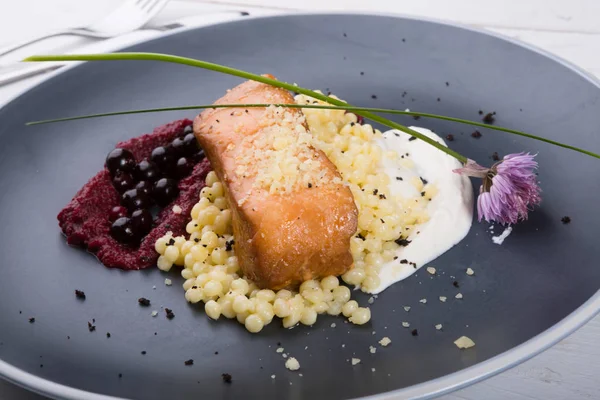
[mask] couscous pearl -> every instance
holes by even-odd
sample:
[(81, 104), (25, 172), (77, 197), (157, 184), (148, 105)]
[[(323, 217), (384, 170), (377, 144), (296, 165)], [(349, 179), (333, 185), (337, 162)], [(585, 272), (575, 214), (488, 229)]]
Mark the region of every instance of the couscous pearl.
[(195, 286), (195, 279), (187, 279), (183, 284), (183, 289), (187, 291), (188, 290), (194, 286)]
[(203, 295), (202, 290), (198, 288), (194, 289), (195, 288), (191, 288), (186, 291), (185, 296), (186, 300), (191, 303), (197, 303), (203, 299)]
[(275, 293), (271, 290), (265, 289), (267, 290), (260, 290), (256, 295), (257, 298), (268, 302), (272, 302), (274, 301), (276, 297)]
[(320, 285), (318, 281), (314, 280), (307, 280), (309, 281), (305, 281), (301, 284), (299, 290), (301, 294), (304, 291), (314, 289), (320, 289)]
[(371, 314), (370, 309), (361, 307), (358, 308), (358, 309), (354, 311), (349, 319), (350, 321), (351, 322), (358, 325), (362, 325), (366, 323), (370, 320), (371, 316)]
[(217, 246), (218, 244), (218, 239), (217, 235), (213, 232), (206, 232), (202, 235), (201, 240), (201, 244), (207, 245), (207, 247), (211, 249)]
[(190, 248), (190, 253), (193, 257), (195, 261), (201, 262), (205, 261), (209, 254), (208, 250), (204, 247), (200, 245), (195, 245)]
[(339, 303), (344, 303), (348, 301), (349, 301), (351, 295), (350, 290), (348, 287), (344, 286), (339, 286), (332, 290), (333, 297), (335, 301)]
[(263, 321), (265, 325), (269, 324), (272, 320), (275, 314), (274, 313), (273, 306), (269, 303), (265, 301), (259, 301), (255, 306), (255, 314), (259, 316)]
[(277, 291), (276, 297), (282, 299), (291, 299), (293, 295), (289, 290), (284, 289)]
[(167, 241), (166, 237), (160, 237), (155, 243), (155, 250), (158, 254), (163, 255), (166, 249), (168, 240)]
[(229, 319), (235, 318), (236, 314), (234, 310), (233, 311), (232, 302), (229, 300), (224, 298), (220, 298), (218, 302), (221, 307), (221, 311), (222, 315)]
[(251, 302), (246, 296), (242, 295), (237, 295), (234, 300), (232, 305), (235, 312), (239, 314), (239, 313), (243, 313), (248, 312), (250, 307), (252, 304)]
[(204, 293), (207, 297), (211, 297), (216, 296), (223, 293), (223, 287), (221, 283), (222, 282), (220, 282), (216, 280), (210, 280), (204, 285), (203, 290), (204, 288)]
[(355, 268), (343, 274), (343, 278), (346, 283), (353, 285), (359, 285), (365, 277), (366, 275), (364, 271), (361, 269)]
[(288, 316), (284, 318), (283, 319), (283, 325), (285, 328), (289, 328), (295, 326), (300, 320), (302, 313), (302, 311), (295, 311)]
[(172, 263), (173, 263), (178, 259), (179, 255), (179, 249), (177, 246), (173, 245), (172, 246), (168, 246), (165, 250), (164, 255), (165, 258)]
[(157, 261), (157, 265), (160, 270), (165, 271), (169, 271), (172, 267), (173, 265), (174, 264), (165, 257), (161, 255), (159, 257)]
[(222, 311), (221, 309), (221, 305), (215, 301), (213, 300), (209, 300), (205, 305), (205, 311), (208, 316), (213, 319), (216, 320), (220, 317)]
[(302, 292), (301, 294), (304, 298), (314, 304), (318, 303), (323, 302), (324, 298), (324, 296), (323, 291), (319, 288), (315, 289), (309, 289)]
[(264, 325), (263, 321), (259, 316), (255, 314), (251, 314), (246, 318), (244, 323), (247, 330), (252, 333), (256, 333), (261, 331), (263, 329)]
[(337, 277), (333, 276), (328, 276), (321, 281), (321, 288), (324, 290), (332, 290), (338, 287), (339, 285), (339, 281)]
[(246, 295), (248, 293), (249, 289), (249, 285), (247, 281), (243, 279), (240, 279), (242, 278), (234, 280), (231, 284), (231, 290), (237, 293), (242, 295)]
[(183, 269), (181, 273), (181, 276), (185, 279), (190, 279), (195, 277), (192, 270), (188, 269)]
[(279, 318), (283, 318), (289, 316), (291, 312), (291, 310), (288, 304), (287, 305), (287, 301), (281, 298), (277, 298), (274, 303), (274, 312)]
[(245, 312), (241, 313), (237, 313), (236, 316), (237, 321), (242, 324), (246, 324), (245, 323), (246, 318), (251, 314), (248, 312)]
[(192, 254), (189, 253), (185, 255), (184, 260), (184, 264), (185, 268), (190, 269), (192, 269), (196, 261), (195, 260)]
[(305, 325), (312, 325), (316, 322), (317, 318), (317, 312), (313, 309), (315, 308), (305, 308), (302, 312), (300, 320), (301, 323)]
[(357, 302), (353, 300), (350, 300), (342, 306), (342, 312), (344, 316), (349, 318), (358, 308), (359, 307)]
[(328, 314), (333, 316), (338, 315), (341, 313), (342, 313), (342, 304), (341, 304), (337, 302), (332, 302), (334, 303), (330, 303), (327, 312)]

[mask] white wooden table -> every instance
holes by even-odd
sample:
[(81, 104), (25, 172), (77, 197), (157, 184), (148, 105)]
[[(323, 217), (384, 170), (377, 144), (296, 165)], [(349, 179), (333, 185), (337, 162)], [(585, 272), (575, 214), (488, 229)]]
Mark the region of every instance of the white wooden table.
[[(323, 10), (381, 12), (391, 12), (447, 20), (491, 30), (516, 38), (554, 53), (578, 65), (600, 77), (600, 0), (368, 0), (217, 0), (178, 0), (171, 3), (155, 18), (166, 21), (191, 13), (211, 13), (230, 9), (245, 10), (253, 14), (260, 14), (298, 10)], [(528, 362), (485, 381), (443, 397), (444, 400), (515, 399), (567, 399), (571, 400), (600, 399), (600, 340), (600, 315), (570, 337)], [(0, 0), (0, 47), (13, 41), (50, 30), (83, 24), (112, 9), (121, 0)], [(0, 398), (14, 400), (41, 400), (40, 396), (26, 392), (0, 380)], [(0, 89), (0, 105), (20, 91), (40, 80), (36, 78)], [(54, 47), (74, 43), (63, 40), (49, 43)]]

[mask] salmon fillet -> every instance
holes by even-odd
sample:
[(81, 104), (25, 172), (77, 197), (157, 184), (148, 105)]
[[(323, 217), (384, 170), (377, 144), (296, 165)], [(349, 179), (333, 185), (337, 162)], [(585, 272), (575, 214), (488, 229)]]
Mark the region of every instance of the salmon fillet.
[[(352, 267), (353, 260), (349, 249), (350, 239), (356, 232), (358, 212), (350, 189), (344, 185), (338, 171), (325, 154), (310, 145), (311, 138), (301, 110), (271, 106), (267, 108), (231, 108), (207, 109), (194, 120), (194, 132), (224, 187), (232, 212), (235, 252), (244, 275), (263, 288), (278, 289), (295, 286), (305, 280), (342, 274)], [(271, 103), (294, 104), (294, 99), (288, 91), (253, 81), (248, 81), (232, 89), (214, 104), (241, 103)]]

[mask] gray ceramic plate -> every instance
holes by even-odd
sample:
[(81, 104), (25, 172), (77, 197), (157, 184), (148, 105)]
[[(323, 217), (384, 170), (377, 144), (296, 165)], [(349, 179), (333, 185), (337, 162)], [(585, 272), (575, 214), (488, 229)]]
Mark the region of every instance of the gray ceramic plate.
[[(105, 155), (118, 141), (150, 131), (152, 127), (193, 113), (168, 113), (100, 119), (25, 128), (24, 121), (143, 107), (210, 103), (240, 81), (235, 78), (188, 67), (146, 62), (86, 63), (53, 77), (0, 110), (0, 184), (3, 188), (0, 204), (2, 270), (0, 292), (0, 375), (28, 388), (59, 398), (83, 398), (81, 391), (135, 399), (194, 398), (346, 398), (375, 395), (381, 398), (440, 394), (516, 364), (556, 342), (592, 317), (599, 308), (600, 271), (592, 260), (597, 259), (597, 229), (600, 224), (600, 213), (594, 212), (600, 193), (600, 183), (590, 171), (597, 171), (599, 161), (549, 146), (483, 129), (481, 139), (472, 139), (470, 127), (420, 119), (418, 124), (455, 137), (452, 147), (484, 164), (492, 162), (491, 155), (525, 151), (539, 153), (543, 206), (532, 213), (529, 221), (518, 225), (502, 246), (492, 243), (489, 225), (475, 223), (466, 239), (433, 263), (441, 274), (432, 278), (424, 269), (381, 294), (372, 306), (372, 323), (358, 328), (333, 317), (320, 318), (316, 326), (284, 330), (274, 323), (257, 336), (249, 334), (235, 321), (210, 321), (198, 308), (185, 302), (180, 278), (172, 272), (173, 287), (164, 286), (165, 275), (157, 270), (126, 272), (106, 269), (87, 253), (66, 246), (54, 216), (102, 165)], [(503, 38), (450, 25), (399, 17), (356, 15), (293, 15), (246, 20), (182, 32), (134, 46), (130, 50), (174, 53), (234, 66), (333, 92), (353, 104), (419, 110), (473, 119), (481, 118), (477, 111), (496, 111), (497, 123), (596, 150), (600, 149), (598, 104), (600, 93), (598, 83), (559, 60)], [(136, 302), (142, 296), (174, 310), (176, 317), (169, 322), (162, 312), (156, 319)], [(300, 361), (302, 374), (286, 371), (278, 346)], [(456, 348), (452, 341), (466, 334), (478, 344), (466, 352)], [(369, 347), (387, 335), (393, 344), (370, 355)], [(85, 303), (74, 297), (74, 288), (87, 292)], [(222, 372), (234, 376), (231, 385), (221, 381)], [(87, 323), (94, 318), (97, 330), (89, 333)], [(354, 367), (347, 361), (354, 356), (363, 361)], [(574, 222), (565, 226), (560, 221), (567, 214)], [(477, 272), (471, 278), (464, 273), (469, 266)], [(185, 359), (195, 359), (194, 366), (184, 366)], [(411, 329), (402, 328), (401, 321), (410, 321)], [(369, 296), (358, 295), (359, 302), (366, 303)], [(448, 296), (449, 302), (440, 303), (438, 296)], [(453, 298), (459, 291), (465, 296), (461, 301)]]

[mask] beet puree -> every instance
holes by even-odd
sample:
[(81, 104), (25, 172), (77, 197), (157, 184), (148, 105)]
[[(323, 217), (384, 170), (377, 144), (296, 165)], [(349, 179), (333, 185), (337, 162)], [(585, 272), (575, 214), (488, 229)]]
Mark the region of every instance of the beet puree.
[[(178, 185), (180, 192), (178, 197), (160, 212), (153, 228), (136, 248), (116, 242), (110, 233), (109, 213), (113, 207), (120, 205), (120, 196), (112, 184), (110, 173), (105, 168), (87, 182), (64, 209), (58, 215), (59, 225), (67, 238), (67, 243), (88, 248), (106, 267), (126, 269), (142, 269), (155, 265), (158, 255), (155, 250), (155, 241), (171, 230), (175, 236), (184, 234), (192, 207), (197, 203), (200, 190), (205, 186), (205, 177), (211, 168), (208, 160), (204, 159), (195, 166), (189, 176), (181, 180)], [(151, 133), (119, 143), (115, 146), (132, 151), (137, 163), (149, 157), (153, 149), (159, 146), (165, 146), (178, 136), (185, 127), (192, 124), (192, 120), (182, 119), (157, 128)], [(181, 207), (181, 214), (175, 214), (172, 210), (174, 205)]]

